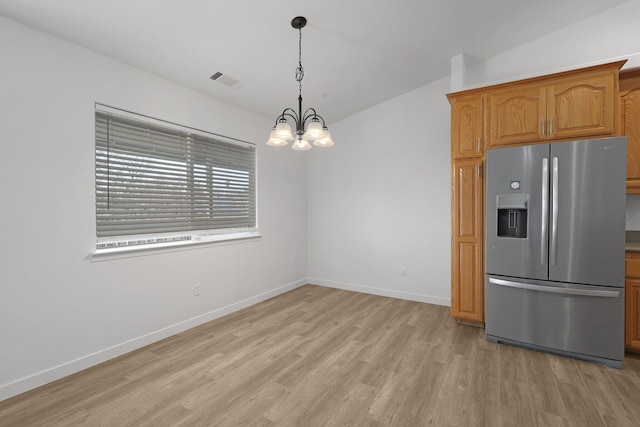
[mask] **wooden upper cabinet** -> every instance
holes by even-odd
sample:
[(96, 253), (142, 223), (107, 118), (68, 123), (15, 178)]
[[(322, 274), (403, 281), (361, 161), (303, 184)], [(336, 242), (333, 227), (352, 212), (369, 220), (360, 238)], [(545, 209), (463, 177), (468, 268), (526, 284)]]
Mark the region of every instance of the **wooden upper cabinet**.
[(640, 71), (620, 75), (620, 95), (621, 129), (622, 135), (627, 136), (627, 193), (640, 194)]
[(497, 86), (487, 91), (488, 117), (488, 147), (582, 138), (612, 136), (618, 133), (617, 122), (618, 72), (624, 61), (599, 66)]
[(456, 159), (461, 158), (466, 158), (481, 157), (484, 151), (482, 142), (483, 136), (483, 96), (480, 94), (464, 96), (449, 99), (451, 102), (451, 140), (452, 158)]
[(617, 91), (616, 85), (617, 79), (617, 70), (608, 70), (587, 75), (571, 77), (557, 80), (547, 87), (547, 139), (561, 139), (613, 135), (615, 131), (615, 111)]
[(546, 86), (537, 83), (493, 90), (489, 95), (489, 146), (493, 147), (512, 144), (532, 142), (544, 139), (544, 129), (542, 125), (546, 115)]

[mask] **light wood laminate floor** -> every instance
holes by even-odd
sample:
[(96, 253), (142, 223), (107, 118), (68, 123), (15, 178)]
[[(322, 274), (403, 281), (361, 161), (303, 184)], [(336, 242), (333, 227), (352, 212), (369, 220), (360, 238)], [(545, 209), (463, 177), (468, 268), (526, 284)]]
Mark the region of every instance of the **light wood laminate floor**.
[(449, 317), (450, 308), (308, 285), (300, 288), (0, 403), (0, 426), (209, 426), (236, 425), (259, 426), (311, 426), (334, 425), (382, 426), (640, 426), (640, 358), (627, 354), (622, 371), (548, 354), (485, 342), (483, 329), (458, 324)]

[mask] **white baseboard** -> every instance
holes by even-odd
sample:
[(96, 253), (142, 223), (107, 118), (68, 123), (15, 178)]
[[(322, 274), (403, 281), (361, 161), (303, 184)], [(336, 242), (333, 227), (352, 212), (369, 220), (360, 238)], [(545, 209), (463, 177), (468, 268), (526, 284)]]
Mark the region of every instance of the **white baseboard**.
[(308, 278), (308, 283), (323, 286), (352, 291), (376, 295), (394, 298), (445, 306), (451, 306), (451, 302), (450, 298), (444, 298), (422, 294), (418, 294), (394, 290), (366, 286), (362, 285), (346, 283), (315, 278)]
[(287, 292), (308, 283), (305, 278), (249, 298), (186, 320), (155, 331), (116, 345), (33, 374), (5, 384), (0, 385), (0, 401), (4, 400), (101, 363), (189, 329), (250, 306), (283, 293)]

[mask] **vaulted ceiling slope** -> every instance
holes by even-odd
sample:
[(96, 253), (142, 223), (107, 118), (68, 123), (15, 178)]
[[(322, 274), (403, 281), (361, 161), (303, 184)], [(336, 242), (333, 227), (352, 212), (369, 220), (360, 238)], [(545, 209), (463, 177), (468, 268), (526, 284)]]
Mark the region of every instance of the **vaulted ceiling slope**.
[[(474, 62), (484, 60), (625, 2), (621, 0), (243, 0), (115, 0), (103, 1), (71, 0), (1, 0), (1, 15), (109, 56), (182, 85), (271, 119), (286, 107), (295, 107), (299, 88), (294, 77), (298, 53), (298, 33), (289, 25), (292, 18), (301, 14), (309, 20), (303, 31), (302, 60), (305, 71), (303, 94), (305, 107), (315, 106), (329, 124), (448, 75), (451, 57), (463, 53)], [(218, 71), (240, 82), (232, 87), (208, 79)]]

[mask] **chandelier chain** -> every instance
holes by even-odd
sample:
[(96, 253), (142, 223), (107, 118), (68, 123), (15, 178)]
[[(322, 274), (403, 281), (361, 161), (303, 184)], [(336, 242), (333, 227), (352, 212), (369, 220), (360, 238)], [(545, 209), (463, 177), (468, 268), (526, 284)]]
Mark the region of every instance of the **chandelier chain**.
[(302, 83), (301, 83), (304, 76), (304, 72), (303, 67), (301, 61), (301, 54), (302, 50), (301, 46), (302, 42), (302, 33), (300, 28), (299, 31), (299, 64), (296, 70), (295, 77), (296, 75), (296, 81), (298, 81), (299, 85), (299, 94), (301, 97), (302, 87)]

